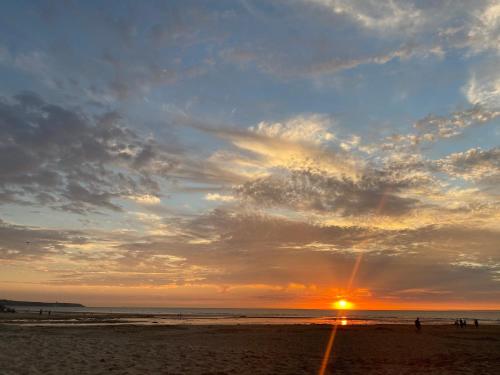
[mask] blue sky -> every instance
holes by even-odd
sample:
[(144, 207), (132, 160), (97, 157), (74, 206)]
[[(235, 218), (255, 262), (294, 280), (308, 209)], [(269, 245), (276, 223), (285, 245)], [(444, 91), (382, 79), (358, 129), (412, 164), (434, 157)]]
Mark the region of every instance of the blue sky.
[[(500, 50), (500, 5), (494, 1), (373, 1), (322, 0), (242, 1), (107, 1), (15, 1), (3, 3), (0, 18), (0, 147), (5, 158), (0, 164), (0, 223), (6, 237), (0, 245), (1, 290), (10, 297), (82, 298), (89, 303), (102, 304), (110, 298), (95, 291), (102, 286), (134, 304), (154, 303), (156, 293), (174, 304), (189, 303), (191, 297), (208, 294), (205, 305), (234, 305), (322, 306), (337, 295), (348, 296), (362, 306), (409, 306), (413, 303), (436, 304), (445, 296), (450, 305), (465, 303), (451, 288), (458, 278), (470, 280), (466, 294), (476, 306), (491, 307), (498, 298), (498, 285), (500, 269), (498, 211), (500, 116), (500, 76), (497, 69)], [(366, 276), (354, 290), (346, 289), (345, 271), (359, 252), (367, 254), (366, 272), (394, 256), (399, 260), (388, 280), (409, 269), (403, 288)], [(418, 253), (423, 267), (438, 264), (444, 278), (421, 279), (414, 258)], [(298, 266), (303, 256), (311, 256), (310, 272), (306, 274)], [(340, 229), (352, 232), (345, 241), (334, 234)], [(261, 226), (276, 229), (262, 240)], [(316, 276), (325, 263), (332, 266), (326, 275)], [(149, 288), (146, 299), (137, 298), (140, 288)], [(18, 235), (33, 238), (28, 249)], [(290, 229), (304, 234), (289, 241)], [(454, 233), (471, 233), (459, 242)], [(367, 240), (358, 238), (358, 230), (366, 231)]]

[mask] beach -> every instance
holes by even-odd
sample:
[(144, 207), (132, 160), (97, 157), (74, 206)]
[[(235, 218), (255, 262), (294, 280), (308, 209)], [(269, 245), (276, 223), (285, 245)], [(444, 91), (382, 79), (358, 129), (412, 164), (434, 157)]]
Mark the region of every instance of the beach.
[[(254, 374), (317, 374), (332, 330), (330, 325), (307, 324), (295, 325), (191, 325), (187, 324), (161, 325), (105, 324), (111, 316), (85, 317), (88, 324), (75, 325), (75, 315), (54, 316), (54, 322), (66, 320), (66, 324), (55, 324), (43, 326), (30, 325), (40, 318), (35, 314), (3, 314), (0, 318), (0, 373), (4, 375), (25, 374)], [(418, 334), (412, 325), (339, 326), (325, 374), (500, 374), (500, 326), (481, 326), (477, 329), (472, 326), (462, 329), (449, 325), (424, 326)], [(22, 324), (11, 324), (16, 321)]]

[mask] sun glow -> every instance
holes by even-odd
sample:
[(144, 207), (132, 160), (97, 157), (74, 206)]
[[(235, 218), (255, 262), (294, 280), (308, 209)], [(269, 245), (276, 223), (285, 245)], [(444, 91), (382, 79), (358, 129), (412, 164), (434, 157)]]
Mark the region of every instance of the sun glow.
[(340, 299), (340, 300), (333, 302), (332, 302), (331, 306), (333, 309), (342, 310), (348, 310), (353, 308), (353, 303), (350, 302), (344, 299)]

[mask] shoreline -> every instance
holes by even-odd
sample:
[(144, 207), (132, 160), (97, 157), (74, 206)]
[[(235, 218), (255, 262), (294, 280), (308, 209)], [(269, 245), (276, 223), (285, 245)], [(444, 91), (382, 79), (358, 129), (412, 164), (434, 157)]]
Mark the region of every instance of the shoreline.
[[(259, 316), (196, 315), (190, 314), (160, 314), (128, 313), (88, 312), (52, 311), (48, 316), (48, 310), (44, 310), (42, 314), (33, 310), (21, 312), (0, 314), (0, 324), (7, 325), (55, 326), (116, 325), (136, 325), (140, 326), (151, 325), (273, 325), (323, 325), (332, 326), (336, 324), (343, 326), (408, 325), (413, 326), (413, 319), (386, 319), (374, 318), (370, 319), (347, 315), (343, 316), (308, 317), (302, 316), (269, 316), (265, 315)], [(454, 320), (448, 319), (437, 320), (421, 318), (422, 325), (432, 326), (453, 326)], [(480, 326), (500, 326), (500, 320), (480, 321)], [(474, 322), (470, 318), (469, 323)]]

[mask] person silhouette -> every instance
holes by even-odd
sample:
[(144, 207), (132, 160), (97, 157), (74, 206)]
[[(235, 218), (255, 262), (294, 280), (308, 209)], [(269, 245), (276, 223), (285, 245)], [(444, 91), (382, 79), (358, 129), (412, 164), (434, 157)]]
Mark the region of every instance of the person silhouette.
[(459, 322), (460, 328), (464, 328), (464, 324), (462, 319), (460, 317)]
[(467, 326), (467, 322), (466, 319), (463, 319), (464, 328), (468, 327)]
[(459, 326), (459, 322), (457, 318), (454, 323), (455, 327), (458, 328)]
[(479, 323), (477, 319), (475, 319), (474, 322), (475, 327), (478, 328), (479, 327)]
[(417, 317), (417, 318), (414, 323), (415, 323), (415, 328), (416, 326), (417, 331), (420, 331), (421, 327), (421, 323), (419, 319), (419, 317)]

